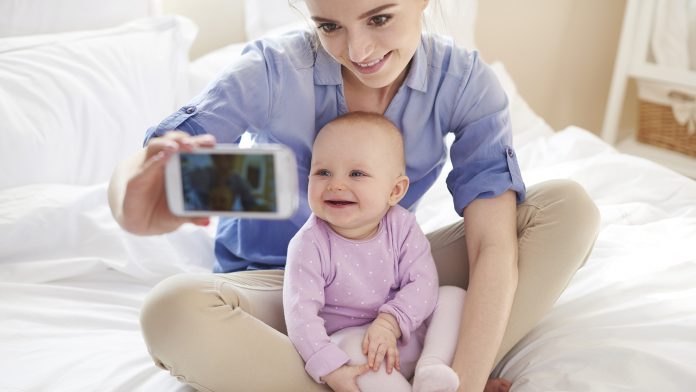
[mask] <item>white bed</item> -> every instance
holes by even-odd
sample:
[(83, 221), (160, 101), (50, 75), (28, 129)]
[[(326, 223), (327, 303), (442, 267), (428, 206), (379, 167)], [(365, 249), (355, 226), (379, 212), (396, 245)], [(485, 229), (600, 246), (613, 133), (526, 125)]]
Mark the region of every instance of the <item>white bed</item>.
[[(148, 7), (108, 22), (117, 26), (99, 30), (25, 37), (0, 38), (0, 312), (0, 391), (179, 391), (191, 390), (152, 364), (138, 329), (138, 312), (144, 296), (156, 282), (175, 273), (209, 271), (212, 265), (213, 230), (188, 226), (166, 236), (136, 237), (121, 230), (112, 218), (106, 200), (106, 181), (115, 162), (139, 148), (145, 128), (175, 109), (239, 51), (239, 46), (226, 47), (189, 64), (185, 54), (196, 30), (190, 21), (169, 17), (151, 17), (121, 26), (127, 20), (157, 13)], [(599, 206), (602, 216), (601, 231), (592, 255), (547, 316), (502, 362), (494, 372), (514, 382), (512, 391), (689, 391), (696, 385), (696, 187), (696, 182), (651, 162), (619, 153), (586, 130), (574, 127), (555, 132), (527, 106), (502, 65), (493, 64), (510, 98), (516, 149), (527, 186), (552, 178), (570, 178), (582, 184)], [(426, 232), (457, 219), (441, 178), (416, 213)]]

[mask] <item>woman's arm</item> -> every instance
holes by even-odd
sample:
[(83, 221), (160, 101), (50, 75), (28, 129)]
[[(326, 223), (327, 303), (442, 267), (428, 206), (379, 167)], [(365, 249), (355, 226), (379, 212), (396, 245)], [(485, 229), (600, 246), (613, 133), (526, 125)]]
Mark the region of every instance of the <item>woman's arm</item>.
[(461, 379), (458, 391), (475, 392), (483, 391), (492, 368), (506, 328), (517, 284), (517, 257), (518, 243), (516, 231), (516, 194), (512, 191), (508, 191), (492, 199), (476, 199), (464, 209), (464, 218), (469, 264), (469, 285), (460, 328), (460, 332), (452, 367)]

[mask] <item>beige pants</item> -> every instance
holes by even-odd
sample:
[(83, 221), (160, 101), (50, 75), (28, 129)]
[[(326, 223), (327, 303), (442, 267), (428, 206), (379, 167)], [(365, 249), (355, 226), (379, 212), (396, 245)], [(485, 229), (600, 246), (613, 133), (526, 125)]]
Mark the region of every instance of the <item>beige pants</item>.
[[(283, 271), (271, 270), (218, 274), (178, 275), (164, 280), (154, 288), (144, 303), (141, 314), (141, 323), (146, 344), (157, 365), (168, 370), (180, 380), (202, 391), (270, 392), (275, 391), (328, 391), (328, 387), (316, 383), (305, 373), (303, 361), (286, 335), (282, 307)], [(550, 308), (589, 255), (598, 231), (599, 215), (597, 208), (581, 187), (572, 181), (554, 180), (530, 188), (525, 202), (517, 206), (517, 222), (519, 245), (519, 281), (508, 325), (496, 362), (530, 331)], [(440, 284), (468, 287), (468, 267), (463, 221), (428, 235), (439, 274)]]

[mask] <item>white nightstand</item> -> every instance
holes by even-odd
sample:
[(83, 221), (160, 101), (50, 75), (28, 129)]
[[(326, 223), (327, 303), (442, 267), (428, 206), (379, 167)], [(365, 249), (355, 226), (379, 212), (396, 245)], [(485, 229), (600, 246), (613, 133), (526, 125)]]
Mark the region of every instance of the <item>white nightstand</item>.
[(653, 22), (653, 17), (656, 4), (656, 0), (627, 0), (618, 52), (615, 63), (613, 77), (610, 89), (601, 135), (604, 140), (623, 152), (644, 157), (652, 160), (690, 177), (696, 178), (696, 158), (683, 154), (637, 142), (635, 138), (635, 132), (629, 132), (630, 136), (619, 141), (620, 121), (625, 105), (628, 83), (631, 78), (677, 84), (696, 89), (696, 72), (670, 67), (664, 67), (648, 61), (648, 52)]

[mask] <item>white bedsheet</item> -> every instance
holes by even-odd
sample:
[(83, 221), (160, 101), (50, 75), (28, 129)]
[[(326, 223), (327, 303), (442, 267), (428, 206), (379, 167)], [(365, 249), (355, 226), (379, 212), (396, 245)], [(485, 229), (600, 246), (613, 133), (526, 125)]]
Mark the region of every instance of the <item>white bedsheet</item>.
[(550, 137), (536, 140), (519, 151), (525, 179), (530, 184), (550, 178), (567, 176), (582, 184), (599, 206), (602, 217), (601, 231), (593, 251), (585, 266), (578, 272), (552, 310), (531, 333), (520, 342), (497, 369), (497, 373), (514, 381), (513, 391), (690, 391), (696, 384), (696, 244), (696, 182), (646, 160), (619, 154), (585, 130), (571, 127)]
[[(584, 186), (600, 207), (603, 225), (593, 253), (549, 314), (505, 359), (496, 372), (514, 382), (512, 391), (688, 391), (696, 384), (696, 183), (651, 162), (618, 153), (588, 131), (572, 127), (555, 134), (538, 125), (515, 140), (523, 175), (528, 185), (552, 178), (572, 178)], [(139, 332), (138, 313), (143, 297), (157, 280), (178, 272), (208, 271), (212, 263), (212, 230), (186, 226), (173, 234), (144, 238), (123, 233), (113, 220), (106, 204), (106, 184), (92, 186), (38, 185), (0, 191), (0, 391), (159, 391), (190, 390), (151, 363)], [(433, 228), (457, 217), (452, 214), (431, 215), (425, 207), (417, 213), (424, 226)], [(441, 211), (451, 211), (451, 203), (441, 187), (429, 193), (422, 206), (438, 203)]]
[(123, 232), (112, 218), (106, 202), (106, 183), (94, 186), (38, 185), (0, 191), (0, 391), (168, 391), (187, 388), (153, 366), (141, 337), (138, 322), (139, 309), (145, 295), (154, 284), (166, 276), (180, 272), (203, 272), (212, 269), (212, 231), (190, 226), (168, 235), (153, 237), (139, 237)]

